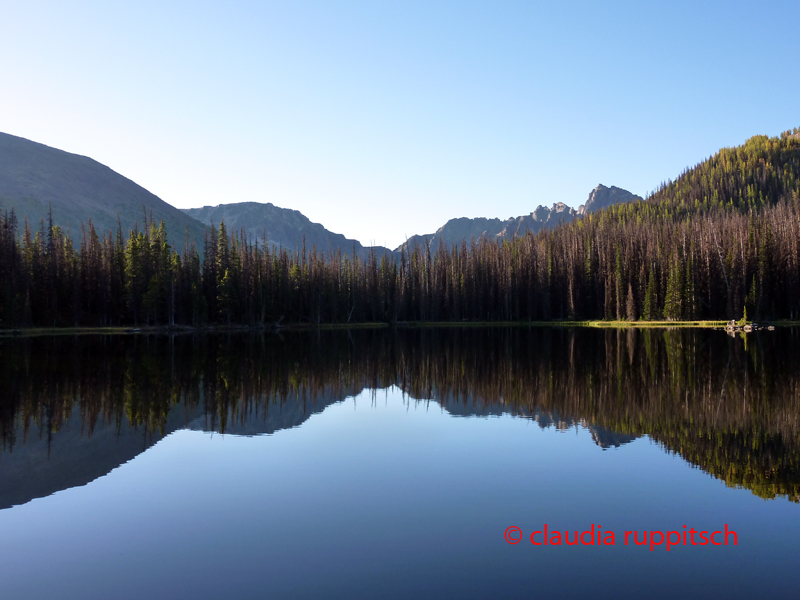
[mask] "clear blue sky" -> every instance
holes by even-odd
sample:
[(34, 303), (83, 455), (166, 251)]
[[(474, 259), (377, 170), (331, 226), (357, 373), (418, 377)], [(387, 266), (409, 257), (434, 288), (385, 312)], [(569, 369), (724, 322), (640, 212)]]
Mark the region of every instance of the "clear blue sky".
[(302, 2), (50, 2), (6, 2), (0, 21), (0, 130), (97, 159), (180, 208), (251, 200), (297, 209), (332, 230), (365, 242), (397, 246), (407, 235), (432, 232), (450, 218), (460, 216), (510, 217), (561, 201), (577, 207), (598, 183), (619, 186), (642, 195), (724, 146), (738, 145), (754, 134), (774, 135), (800, 124), (800, 2), (499, 2)]

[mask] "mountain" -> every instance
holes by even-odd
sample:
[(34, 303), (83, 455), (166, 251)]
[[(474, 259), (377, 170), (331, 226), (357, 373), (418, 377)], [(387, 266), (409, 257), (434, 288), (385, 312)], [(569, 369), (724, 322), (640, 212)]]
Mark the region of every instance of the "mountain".
[(473, 238), (477, 240), (484, 235), (488, 238), (498, 240), (524, 235), (529, 230), (534, 234), (543, 229), (551, 229), (558, 225), (614, 204), (642, 199), (621, 188), (600, 185), (590, 193), (586, 203), (576, 210), (563, 203), (556, 203), (549, 209), (540, 205), (532, 214), (504, 220), (496, 218), (456, 218), (449, 221), (434, 234), (414, 235), (394, 251), (380, 246), (366, 247), (356, 240), (349, 239), (328, 230), (320, 224), (311, 221), (299, 211), (278, 207), (270, 203), (245, 202), (198, 208), (182, 209), (184, 213), (207, 225), (225, 222), (229, 232), (243, 229), (249, 237), (274, 246), (294, 250), (302, 247), (304, 236), (307, 250), (315, 246), (318, 252), (340, 251), (351, 255), (354, 251), (361, 259), (368, 258), (370, 252), (374, 250), (378, 257), (387, 254), (399, 253), (403, 248), (412, 248), (416, 245), (423, 246), (427, 238), (433, 249), (437, 249), (440, 239), (447, 247)]
[(302, 248), (304, 236), (307, 250), (310, 251), (315, 246), (318, 252), (333, 253), (340, 249), (343, 254), (352, 255), (354, 251), (362, 259), (366, 259), (373, 250), (379, 259), (384, 254), (393, 254), (390, 249), (378, 246), (366, 247), (359, 242), (328, 230), (320, 224), (313, 222), (297, 210), (281, 208), (269, 203), (243, 202), (198, 208), (182, 209), (185, 214), (207, 225), (218, 224), (224, 221), (229, 232), (244, 230), (248, 237), (271, 246), (282, 247), (292, 251)]
[(583, 215), (595, 212), (612, 205), (629, 202), (636, 200), (641, 201), (641, 197), (632, 194), (626, 190), (614, 186), (608, 187), (600, 184), (591, 192), (585, 204), (580, 206), (577, 211), (577, 215)]
[[(75, 407), (56, 432), (37, 436), (34, 432), (26, 437), (22, 423), (15, 423), (17, 443), (6, 448), (0, 447), (0, 510), (24, 504), (32, 500), (49, 496), (63, 490), (86, 485), (146, 452), (165, 437), (179, 430), (214, 432), (237, 436), (257, 436), (300, 427), (313, 415), (323, 413), (328, 407), (360, 394), (366, 389), (359, 384), (335, 391), (331, 389), (310, 398), (293, 392), (279, 404), (272, 404), (262, 413), (239, 418), (229, 408), (224, 430), (220, 429), (219, 415), (206, 409), (203, 397), (198, 404), (177, 403), (164, 416), (164, 423), (153, 431), (133, 426), (128, 420), (102, 419), (92, 425), (79, 407)], [(451, 395), (436, 401), (443, 410), (455, 417), (481, 417), (510, 415), (535, 421), (541, 430), (553, 427), (564, 430), (581, 426), (589, 431), (595, 444), (602, 449), (618, 447), (639, 437), (615, 432), (580, 419), (576, 419), (537, 409), (533, 411), (502, 405), (490, 405), (476, 400), (467, 404)]]
[(151, 432), (145, 427), (137, 427), (124, 418), (118, 423), (115, 418), (101, 419), (92, 424), (78, 406), (72, 411), (56, 432), (37, 436), (34, 431), (26, 436), (24, 426), (20, 423), (15, 424), (15, 439), (21, 441), (6, 448), (0, 447), (0, 510), (25, 503), (36, 498), (46, 497), (64, 489), (86, 485), (139, 456), (167, 436), (179, 430), (223, 432), (227, 434), (249, 436), (268, 434), (300, 426), (313, 414), (321, 413), (326, 408), (362, 391), (354, 388), (335, 393), (330, 391), (312, 399), (290, 394), (281, 405), (274, 406), (260, 415), (250, 415), (247, 421), (236, 420), (229, 412), (226, 428), (221, 431), (217, 415), (204, 409), (204, 398), (197, 404), (176, 403), (164, 416), (164, 422)]
[(456, 218), (449, 221), (433, 234), (417, 235), (411, 237), (394, 251), (399, 252), (403, 249), (413, 248), (415, 245), (424, 246), (427, 240), (433, 250), (438, 248), (440, 241), (448, 248), (463, 241), (470, 242), (473, 237), (476, 241), (482, 236), (499, 241), (513, 237), (523, 236), (528, 231), (535, 234), (544, 229), (551, 229), (562, 223), (569, 222), (580, 216), (592, 213), (615, 204), (642, 200), (642, 198), (616, 186), (606, 187), (600, 183), (589, 195), (587, 201), (576, 210), (561, 202), (555, 204), (549, 209), (541, 205), (530, 214), (504, 220), (493, 218)]
[[(0, 133), (0, 208), (14, 209), (21, 227), (26, 218), (34, 233), (47, 218), (52, 205), (53, 222), (63, 228), (78, 246), (81, 240), (81, 226), (91, 219), (99, 234), (116, 231), (119, 218), (125, 238), (134, 227), (143, 229), (146, 218), (165, 222), (170, 242), (176, 249), (182, 249), (186, 235), (202, 251), (205, 227), (225, 221), (228, 231), (244, 231), (252, 239), (293, 251), (302, 247), (304, 237), (307, 250), (316, 247), (317, 251), (326, 253), (340, 251), (366, 260), (373, 250), (377, 256), (394, 255), (392, 250), (380, 246), (366, 247), (358, 241), (330, 231), (320, 224), (313, 222), (297, 210), (281, 208), (269, 203), (245, 202), (180, 210), (168, 204), (139, 185), (93, 159), (60, 150), (16, 136)], [(541, 205), (531, 214), (509, 219), (465, 218), (451, 219), (434, 234), (413, 236), (395, 251), (427, 241), (436, 249), (440, 240), (447, 246), (483, 236), (498, 240), (540, 231), (614, 204), (642, 199), (622, 189), (600, 185), (589, 196), (588, 200), (577, 211), (562, 203), (555, 204), (549, 209)]]
[(152, 216), (156, 223), (164, 219), (170, 242), (182, 250), (187, 230), (190, 239), (202, 250), (205, 226), (162, 200), (144, 188), (106, 166), (90, 158), (60, 150), (16, 136), (0, 133), (0, 204), (3, 210), (14, 209), (21, 227), (26, 217), (33, 231), (39, 230), (41, 219), (47, 221), (49, 206), (52, 205), (53, 222), (68, 231), (76, 245), (81, 241), (81, 223), (87, 224), (90, 217), (99, 235), (106, 231), (116, 231), (119, 217), (125, 238), (134, 227), (143, 228), (145, 213)]
[(166, 436), (186, 426), (188, 419), (202, 417), (202, 407), (188, 407), (180, 403), (171, 408), (160, 428), (148, 432), (146, 427), (135, 428), (124, 418), (120, 424), (113, 418), (90, 423), (79, 407), (72, 411), (55, 434), (38, 435), (32, 430), (26, 437), (24, 426), (20, 423), (16, 424), (16, 439), (24, 440), (0, 454), (0, 510), (26, 503), (36, 498), (46, 497), (62, 490), (85, 485), (103, 476), (147, 450)]

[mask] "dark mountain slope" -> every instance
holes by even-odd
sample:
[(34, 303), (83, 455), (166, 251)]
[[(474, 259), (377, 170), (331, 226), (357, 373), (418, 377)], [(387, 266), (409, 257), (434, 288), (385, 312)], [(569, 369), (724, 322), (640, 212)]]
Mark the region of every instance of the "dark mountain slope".
[(92, 159), (60, 150), (16, 136), (0, 133), (0, 199), (3, 209), (14, 209), (21, 225), (26, 217), (32, 230), (38, 230), (42, 219), (47, 221), (49, 206), (52, 205), (53, 222), (68, 231), (76, 245), (81, 241), (81, 223), (87, 224), (90, 217), (100, 235), (105, 231), (116, 231), (119, 219), (122, 225), (124, 238), (138, 224), (139, 229), (143, 229), (145, 214), (152, 215), (157, 223), (163, 219), (172, 242), (178, 249), (183, 247), (187, 228), (190, 239), (201, 249), (205, 230), (204, 225), (173, 207), (139, 185)]
[(163, 426), (153, 433), (145, 427), (135, 428), (126, 421), (123, 427), (113, 420), (103, 420), (90, 428), (78, 406), (70, 415), (55, 434), (46, 432), (40, 437), (33, 431), (26, 439), (22, 425), (17, 425), (17, 439), (25, 441), (15, 445), (13, 451), (0, 453), (0, 510), (28, 502), (32, 499), (46, 497), (64, 489), (86, 485), (134, 458), (174, 431), (184, 428), (193, 415), (198, 419), (203, 409), (196, 407), (188, 408), (179, 403), (165, 416)]

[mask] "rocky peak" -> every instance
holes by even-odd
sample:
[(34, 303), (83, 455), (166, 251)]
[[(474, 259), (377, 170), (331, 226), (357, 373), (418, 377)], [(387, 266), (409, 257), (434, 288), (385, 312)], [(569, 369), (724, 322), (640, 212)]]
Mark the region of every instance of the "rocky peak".
[(535, 234), (544, 229), (552, 229), (560, 224), (569, 222), (585, 214), (599, 210), (613, 204), (642, 199), (616, 186), (607, 187), (601, 184), (590, 193), (586, 203), (577, 210), (562, 202), (553, 203), (552, 208), (540, 205), (529, 214), (504, 220), (487, 218), (456, 218), (450, 220), (433, 234), (414, 236), (395, 250), (409, 249), (417, 245), (423, 246), (427, 243), (434, 249), (438, 248), (440, 242), (449, 247), (462, 241), (478, 240), (482, 237), (499, 241), (513, 237), (523, 236), (528, 232)]
[(631, 193), (626, 190), (613, 186), (609, 187), (599, 184), (590, 194), (585, 204), (580, 206), (577, 211), (577, 215), (583, 215), (594, 212), (615, 204), (634, 201), (641, 201), (642, 198)]
[(543, 222), (546, 221), (550, 214), (550, 209), (549, 209), (542, 205), (539, 205), (534, 212), (530, 213), (534, 219), (534, 220)]

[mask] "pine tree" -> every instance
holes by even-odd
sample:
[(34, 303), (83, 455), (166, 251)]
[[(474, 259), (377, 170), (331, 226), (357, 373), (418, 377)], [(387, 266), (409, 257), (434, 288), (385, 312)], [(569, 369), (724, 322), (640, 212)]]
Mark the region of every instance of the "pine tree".
[(645, 296), (643, 316), (644, 320), (650, 321), (658, 319), (656, 281), (655, 270), (652, 264), (649, 273)]
[(616, 315), (616, 320), (623, 320), (623, 281), (622, 260), (619, 246), (618, 244), (616, 250), (615, 271), (614, 275), (615, 285)]
[(680, 320), (682, 317), (683, 306), (682, 295), (682, 279), (680, 266), (677, 258), (671, 262), (667, 286), (664, 313), (664, 317), (668, 320)]
[(686, 262), (686, 269), (684, 281), (683, 297), (684, 315), (685, 320), (694, 320), (698, 318), (698, 305), (696, 289), (694, 278), (693, 260), (690, 254)]
[(637, 312), (635, 299), (633, 291), (633, 287), (631, 283), (628, 284), (628, 290), (626, 308), (627, 319), (630, 321), (637, 321)]

